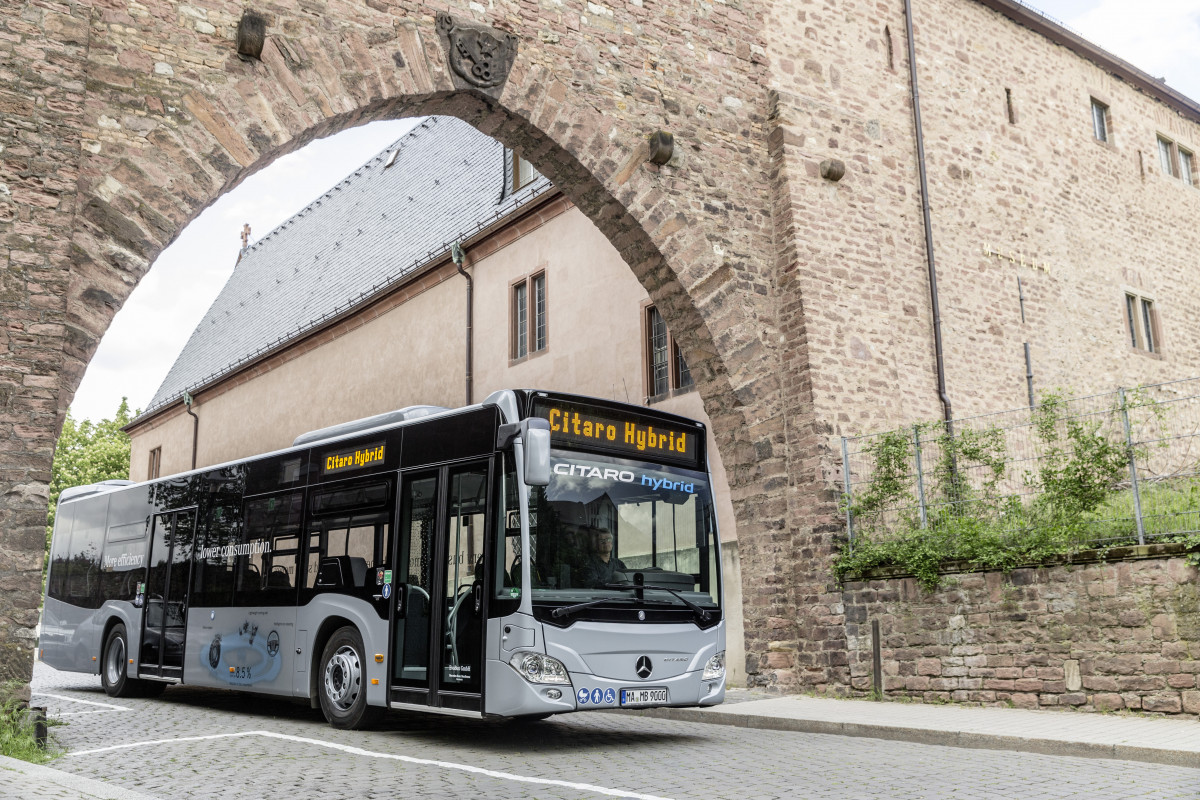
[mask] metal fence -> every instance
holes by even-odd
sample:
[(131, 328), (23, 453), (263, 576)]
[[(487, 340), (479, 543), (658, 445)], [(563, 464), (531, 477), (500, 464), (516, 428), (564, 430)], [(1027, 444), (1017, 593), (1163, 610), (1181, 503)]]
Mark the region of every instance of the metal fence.
[(845, 515), (850, 547), (864, 535), (878, 541), (901, 536), (955, 536), (970, 528), (998, 537), (1044, 535), (1047, 530), (1057, 530), (1067, 546), (1079, 548), (1153, 542), (1168, 537), (1200, 531), (1200, 377), (1079, 398), (1046, 395), (1037, 407), (913, 426), (891, 432), (842, 439)]

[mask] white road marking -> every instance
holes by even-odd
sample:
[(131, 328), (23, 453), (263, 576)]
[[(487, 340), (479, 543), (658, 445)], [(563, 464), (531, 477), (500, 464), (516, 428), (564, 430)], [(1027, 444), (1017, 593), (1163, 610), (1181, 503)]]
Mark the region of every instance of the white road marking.
[[(93, 701), (85, 700), (73, 697), (47, 693), (39, 692), (33, 692), (35, 696), (47, 697), (62, 700), (105, 708), (110, 710), (129, 711), (129, 708), (111, 704)], [(98, 712), (87, 712), (90, 713), (100, 713)]]
[(333, 749), (351, 754), (460, 771), (516, 782), (559, 787), (609, 796), (639, 800), (669, 800), (658, 796), (625, 791), (582, 783), (518, 775), (464, 764), (371, 751), (347, 745), (267, 731), (247, 731), (247, 732), (143, 741), (67, 753), (64, 757), (91, 755), (138, 747), (252, 736), (261, 736)]

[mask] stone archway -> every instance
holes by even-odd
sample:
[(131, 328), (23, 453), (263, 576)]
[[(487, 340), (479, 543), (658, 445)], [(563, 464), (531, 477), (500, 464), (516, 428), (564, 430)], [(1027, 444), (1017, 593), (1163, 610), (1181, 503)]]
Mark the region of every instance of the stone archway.
[[(54, 439), (87, 362), (111, 319), (161, 249), (211, 201), (278, 156), (314, 138), (376, 119), (436, 113), (457, 116), (519, 151), (558, 185), (613, 243), (663, 312), (690, 361), (729, 473), (744, 561), (748, 650), (766, 668), (766, 640), (795, 638), (792, 523), (795, 506), (789, 439), (807, 428), (791, 419), (804, 394), (783, 391), (805, 367), (802, 350), (782, 358), (777, 308), (774, 202), (787, 182), (769, 164), (768, 104), (758, 27), (746, 15), (724, 9), (722, 24), (682, 33), (637, 3), (615, 12), (597, 3), (547, 16), (525, 4), (453, 6), (452, 17), (516, 36), (517, 54), (506, 82), (492, 90), (467, 88), (451, 74), (434, 7), (414, 2), (328, 2), (265, 14), (265, 44), (260, 59), (240, 59), (234, 44), (242, 7), (209, 10), (162, 1), (139, 5), (97, 1), (27, 7), (17, 31), (23, 44), (7, 57), (12, 79), (2, 90), (12, 124), (0, 132), (7, 194), (0, 198), (0, 226), (9, 245), (0, 297), (8, 323), (0, 341), (0, 581), (8, 599), (0, 607), (0, 677), (28, 679), (40, 588), (46, 492)], [(675, 156), (663, 167), (650, 163), (647, 136), (659, 128), (675, 134)]]

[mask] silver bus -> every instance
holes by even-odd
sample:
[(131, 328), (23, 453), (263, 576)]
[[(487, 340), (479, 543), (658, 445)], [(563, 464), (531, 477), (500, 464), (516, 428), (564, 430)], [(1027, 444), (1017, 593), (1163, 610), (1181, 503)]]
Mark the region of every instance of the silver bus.
[(543, 391), (497, 391), (481, 404), (453, 410), (421, 405), (305, 434), (287, 450), (141, 483), (113, 481), (65, 490), (60, 497), (51, 548), (39, 657), (57, 669), (97, 674), (112, 697), (148, 696), (180, 683), (307, 699), (335, 728), (366, 728), (390, 707), (476, 717), (535, 717), (593, 709), (712, 705), (723, 700), (725, 638), (719, 544), (702, 423), (636, 406)]

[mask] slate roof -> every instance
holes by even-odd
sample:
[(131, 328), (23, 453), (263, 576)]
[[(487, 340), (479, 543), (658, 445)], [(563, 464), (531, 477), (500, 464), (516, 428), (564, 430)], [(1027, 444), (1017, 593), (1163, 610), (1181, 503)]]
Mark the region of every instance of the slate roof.
[[(453, 117), (430, 117), (245, 251), (223, 289), (193, 333), (148, 406), (143, 417), (179, 400), (185, 392), (201, 387), (364, 302), (433, 259), (441, 257), (455, 241), (462, 241), (515, 211), (551, 187), (541, 175), (516, 193), (506, 192), (505, 150), (503, 145)], [(385, 166), (392, 151), (399, 151), (391, 167)]]

